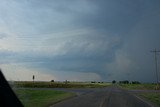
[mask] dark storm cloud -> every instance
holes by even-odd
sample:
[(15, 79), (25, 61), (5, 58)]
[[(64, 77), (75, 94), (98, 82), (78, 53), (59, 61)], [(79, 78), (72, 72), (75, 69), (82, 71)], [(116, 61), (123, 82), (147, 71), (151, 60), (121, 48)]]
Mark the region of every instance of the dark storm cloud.
[[(123, 79), (146, 81), (144, 82), (154, 81), (154, 73), (153, 54), (149, 52), (151, 50), (155, 48), (160, 48), (160, 29), (160, 14), (159, 0), (153, 0), (155, 1), (147, 0), (94, 0), (90, 1), (85, 0), (83, 1), (73, 0), (61, 1), (57, 0), (51, 1), (52, 0), (43, 1), (39, 0), (35, 1), (30, 0), (26, 1), (10, 1), (8, 8), (4, 7), (7, 2), (2, 2), (1, 7), (2, 8), (0, 22), (3, 26), (0, 34), (8, 34), (12, 36), (12, 38), (6, 37), (1, 40), (2, 48), (10, 50), (15, 53), (6, 57), (5, 61), (12, 59), (12, 63), (20, 63), (25, 67), (37, 69), (44, 69), (44, 72), (53, 73), (56, 71), (61, 73), (67, 72), (69, 76), (72, 73), (93, 73), (99, 75), (102, 80), (110, 81), (114, 79), (119, 80), (125, 80)], [(2, 56), (8, 55), (2, 53)], [(6, 13), (3, 12), (5, 9)]]

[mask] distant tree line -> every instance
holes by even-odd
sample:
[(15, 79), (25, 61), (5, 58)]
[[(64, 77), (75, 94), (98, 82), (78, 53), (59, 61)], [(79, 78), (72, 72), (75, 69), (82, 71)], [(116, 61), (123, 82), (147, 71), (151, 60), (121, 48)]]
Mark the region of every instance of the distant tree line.
[(101, 82), (91, 81), (91, 83), (103, 83), (105, 82)]
[[(119, 81), (119, 84), (142, 84), (138, 81), (131, 81), (131, 82), (127, 80), (122, 80), (124, 81)], [(112, 84), (115, 84), (117, 82), (114, 80), (113, 79)]]
[(54, 80), (51, 80), (51, 82), (54, 82)]
[(132, 81), (132, 84), (142, 84), (138, 81)]

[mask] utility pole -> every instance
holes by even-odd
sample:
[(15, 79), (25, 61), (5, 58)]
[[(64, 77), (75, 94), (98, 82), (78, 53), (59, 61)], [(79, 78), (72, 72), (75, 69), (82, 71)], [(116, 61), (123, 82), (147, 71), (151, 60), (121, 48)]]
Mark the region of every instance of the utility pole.
[(33, 74), (32, 80), (33, 78), (33, 82), (34, 82), (35, 76)]
[(160, 51), (156, 50), (156, 47), (155, 50), (154, 50), (150, 52), (154, 52), (155, 62), (156, 75), (157, 83), (157, 87), (159, 83), (158, 68), (158, 64), (157, 60), (158, 62), (157, 57), (157, 53), (160, 52)]

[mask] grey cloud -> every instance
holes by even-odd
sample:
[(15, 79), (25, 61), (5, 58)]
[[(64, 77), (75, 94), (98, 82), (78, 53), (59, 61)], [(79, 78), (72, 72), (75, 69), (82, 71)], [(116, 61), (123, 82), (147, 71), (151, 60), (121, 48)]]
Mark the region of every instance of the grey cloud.
[[(149, 82), (150, 81), (155, 82), (155, 75), (154, 60), (153, 53), (149, 52), (155, 48), (159, 49), (160, 44), (159, 39), (160, 41), (160, 36), (159, 38), (160, 33), (158, 29), (160, 26), (160, 22), (158, 21), (160, 17), (158, 14), (159, 13), (159, 9), (155, 9), (154, 11), (147, 13), (143, 14), (142, 19), (137, 22), (132, 28), (129, 33), (126, 34), (129, 36), (127, 36), (121, 49), (117, 49), (119, 50), (117, 52), (116, 50), (117, 56), (113, 62), (108, 65), (108, 69), (112, 75), (111, 79), (112, 78), (123, 79), (128, 79), (133, 80), (137, 79), (137, 80)], [(119, 60), (121, 60), (120, 63), (123, 65), (119, 66), (124, 68), (125, 69), (121, 69), (117, 67), (114, 67), (118, 64), (119, 64)], [(130, 61), (127, 63), (127, 67), (123, 67), (124, 60), (125, 61)]]
[[(89, 1), (52, 1), (48, 0), (46, 1), (30, 1), (12, 2), (14, 6), (10, 5), (9, 9), (2, 7), (8, 11), (2, 15), (8, 24), (9, 29), (13, 32), (20, 32), (18, 37), (25, 39), (19, 41), (24, 42), (22, 47), (24, 50), (11, 55), (6, 56), (6, 61), (12, 59), (12, 63), (21, 63), (28, 68), (43, 69), (47, 70), (49, 72), (57, 71), (58, 72), (64, 72), (73, 73), (71, 72), (94, 73), (100, 75), (101, 79), (110, 81), (113, 79), (121, 80), (125, 79), (134, 80), (138, 80), (148, 82), (154, 81), (153, 66), (153, 55), (149, 51), (155, 48), (160, 48), (159, 40), (160, 16), (159, 0), (152, 1), (148, 0), (140, 0), (142, 1), (134, 0), (107, 0), (95, 1), (97, 0)], [(2, 54), (2, 56), (8, 55), (6, 53)], [(13, 13), (11, 18), (9, 13)]]
[(0, 39), (6, 38), (7, 36), (8, 35), (4, 33), (0, 33)]

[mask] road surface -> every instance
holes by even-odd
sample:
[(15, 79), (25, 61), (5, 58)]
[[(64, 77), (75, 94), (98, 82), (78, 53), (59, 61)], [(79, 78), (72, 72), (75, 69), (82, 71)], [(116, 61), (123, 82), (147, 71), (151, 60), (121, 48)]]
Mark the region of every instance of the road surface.
[(86, 92), (85, 89), (76, 91), (74, 90), (70, 90), (73, 92), (75, 91), (77, 93), (78, 93), (76, 97), (60, 102), (49, 107), (155, 107), (150, 104), (137, 97), (128, 91), (127, 91), (120, 89), (116, 86), (111, 86), (111, 87), (99, 89), (86, 89)]

